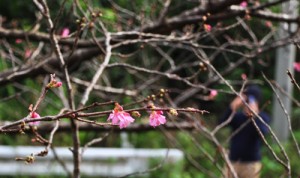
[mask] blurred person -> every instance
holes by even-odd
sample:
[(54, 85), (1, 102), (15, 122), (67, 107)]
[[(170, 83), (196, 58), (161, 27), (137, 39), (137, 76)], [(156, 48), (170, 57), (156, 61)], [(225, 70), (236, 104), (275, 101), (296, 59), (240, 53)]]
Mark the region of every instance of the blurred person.
[[(260, 171), (262, 167), (261, 160), (261, 153), (262, 141), (258, 131), (251, 119), (255, 122), (260, 131), (264, 134), (268, 133), (268, 128), (251, 112), (250, 108), (255, 112), (268, 124), (270, 123), (270, 118), (268, 114), (264, 112), (259, 110), (259, 103), (262, 96), (260, 87), (256, 85), (247, 86), (242, 95), (244, 100), (249, 104), (249, 108), (245, 105), (240, 97), (237, 97), (233, 99), (225, 113), (220, 119), (220, 124), (230, 119), (228, 125), (231, 129), (233, 133), (236, 132), (230, 140), (229, 158), (238, 177), (241, 178), (260, 178)], [(233, 177), (227, 165), (224, 170), (224, 174), (229, 178)], [(232, 118), (230, 116), (233, 114)]]

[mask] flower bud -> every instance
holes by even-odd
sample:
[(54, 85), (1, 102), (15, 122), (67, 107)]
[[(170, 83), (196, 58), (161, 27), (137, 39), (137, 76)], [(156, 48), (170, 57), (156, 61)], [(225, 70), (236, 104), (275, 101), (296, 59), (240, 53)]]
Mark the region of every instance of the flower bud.
[(138, 111), (132, 111), (131, 114), (134, 118), (135, 117), (139, 118), (141, 115)]
[(177, 116), (178, 114), (177, 110), (173, 108), (172, 107), (169, 111), (170, 114), (174, 116)]

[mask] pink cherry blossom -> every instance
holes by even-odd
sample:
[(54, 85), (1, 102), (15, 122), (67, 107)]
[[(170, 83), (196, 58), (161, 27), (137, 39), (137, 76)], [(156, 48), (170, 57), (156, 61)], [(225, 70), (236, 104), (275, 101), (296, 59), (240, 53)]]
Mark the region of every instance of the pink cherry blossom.
[[(30, 113), (30, 119), (33, 119), (40, 118), (40, 115), (38, 113), (34, 112)], [(33, 121), (35, 122), (30, 122), (29, 125), (37, 125), (41, 122), (39, 121)]]
[(134, 118), (132, 118), (130, 114), (126, 112), (124, 112), (119, 116), (122, 116), (118, 119), (120, 120), (120, 124), (119, 125), (121, 129), (124, 128), (126, 128), (130, 123), (134, 122)]
[(62, 82), (59, 82), (54, 79), (53, 79), (47, 84), (47, 88), (58, 88), (62, 86)]
[(247, 5), (247, 1), (242, 1), (244, 2), (240, 3), (240, 6), (244, 8), (246, 8), (248, 4)]
[(16, 39), (15, 42), (17, 44), (19, 44), (23, 42), (23, 40), (21, 39)]
[(67, 28), (63, 28), (61, 35), (61, 37), (65, 38), (69, 36), (70, 30)]
[(207, 24), (204, 24), (204, 28), (206, 32), (210, 32), (212, 28), (211, 25)]
[(218, 91), (213, 89), (211, 90), (210, 91), (210, 92), (208, 96), (208, 100), (214, 100), (218, 94)]
[(243, 74), (242, 72), (241, 77), (243, 80), (247, 80), (247, 76), (244, 72)]
[(55, 85), (52, 87), (57, 88), (61, 86), (62, 86), (62, 82), (56, 82), (58, 83), (54, 84)]
[(294, 67), (295, 71), (300, 72), (300, 62), (294, 62)]
[(210, 92), (210, 96), (213, 97), (217, 96), (218, 92), (217, 90), (211, 90)]
[(152, 111), (149, 118), (150, 120), (150, 125), (154, 127), (161, 125), (161, 124), (165, 124), (166, 122), (166, 117), (162, 115), (163, 113), (163, 111)]
[(26, 57), (24, 58), (29, 58), (31, 56), (32, 52), (32, 50), (30, 49), (26, 49), (25, 52), (24, 56)]
[(134, 122), (134, 118), (132, 118), (130, 114), (124, 111), (123, 110), (122, 106), (121, 106), (117, 103), (116, 102), (114, 110), (112, 112), (109, 116), (107, 120), (112, 120), (112, 124), (115, 125), (119, 125), (120, 127), (120, 129), (127, 127), (130, 123)]
[(273, 26), (272, 22), (270, 21), (266, 21), (265, 24), (268, 28), (272, 28)]

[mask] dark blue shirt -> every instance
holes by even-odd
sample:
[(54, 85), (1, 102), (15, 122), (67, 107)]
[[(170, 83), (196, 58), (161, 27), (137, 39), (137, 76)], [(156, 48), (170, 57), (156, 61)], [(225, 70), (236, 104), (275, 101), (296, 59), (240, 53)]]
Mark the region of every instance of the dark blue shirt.
[[(230, 152), (229, 157), (231, 161), (249, 162), (262, 160), (261, 159), (261, 154), (260, 150), (262, 145), (262, 141), (260, 136), (252, 121), (248, 117), (244, 112), (240, 111), (236, 112), (232, 119), (232, 120), (229, 124), (233, 131), (237, 130), (244, 123), (249, 120), (251, 121), (245, 126), (236, 134), (233, 136), (230, 142)], [(268, 128), (257, 118), (254, 120), (260, 130), (264, 135), (268, 132)], [(232, 112), (233, 111), (229, 108), (224, 115), (220, 120), (220, 124), (221, 123), (228, 119)], [(266, 123), (270, 123), (270, 117), (264, 112), (260, 112), (259, 115)]]

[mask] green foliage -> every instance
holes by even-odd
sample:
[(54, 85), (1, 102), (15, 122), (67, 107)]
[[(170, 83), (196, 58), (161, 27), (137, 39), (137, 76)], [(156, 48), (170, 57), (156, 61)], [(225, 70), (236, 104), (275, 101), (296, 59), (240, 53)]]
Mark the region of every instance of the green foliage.
[(115, 12), (111, 9), (101, 9), (101, 12), (104, 14), (102, 15), (103, 19), (104, 19), (108, 21), (114, 21), (112, 22), (116, 21), (116, 16)]
[[(40, 176), (34, 176), (34, 178), (54, 178), (52, 177), (61, 178), (67, 178), (67, 176), (55, 175), (42, 175)], [(7, 176), (6, 174), (5, 178), (33, 178), (33, 176), (27, 176), (23, 175), (19, 174), (21, 175), (11, 176)]]
[(190, 176), (185, 172), (184, 171), (184, 161), (180, 161), (176, 163), (166, 164), (162, 164), (164, 165), (160, 166), (162, 161), (161, 159), (159, 160), (152, 159), (149, 164), (150, 166), (148, 167), (153, 168), (154, 168), (154, 171), (151, 171), (147, 177), (166, 178), (166, 177), (179, 178), (189, 178)]
[(137, 134), (130, 134), (129, 139), (130, 137), (130, 141), (134, 146), (136, 148), (158, 148), (167, 147), (165, 139), (162, 133), (161, 132), (157, 132), (153, 131), (154, 132), (149, 132)]
[(33, 3), (28, 3), (28, 1), (17, 1), (13, 3), (12, 4), (10, 0), (1, 0), (0, 3), (0, 9), (1, 15), (4, 15), (4, 17), (8, 18), (7, 21), (16, 20), (17, 20), (20, 22), (28, 21), (29, 20), (32, 22), (34, 18), (34, 11), (35, 7)]
[(273, 157), (269, 157), (265, 156), (262, 158), (262, 162), (263, 168), (262, 166), (261, 176), (264, 177), (276, 176), (276, 177), (284, 172), (284, 168), (279, 164), (277, 163), (279, 162), (273, 161), (275, 160), (271, 158)]

